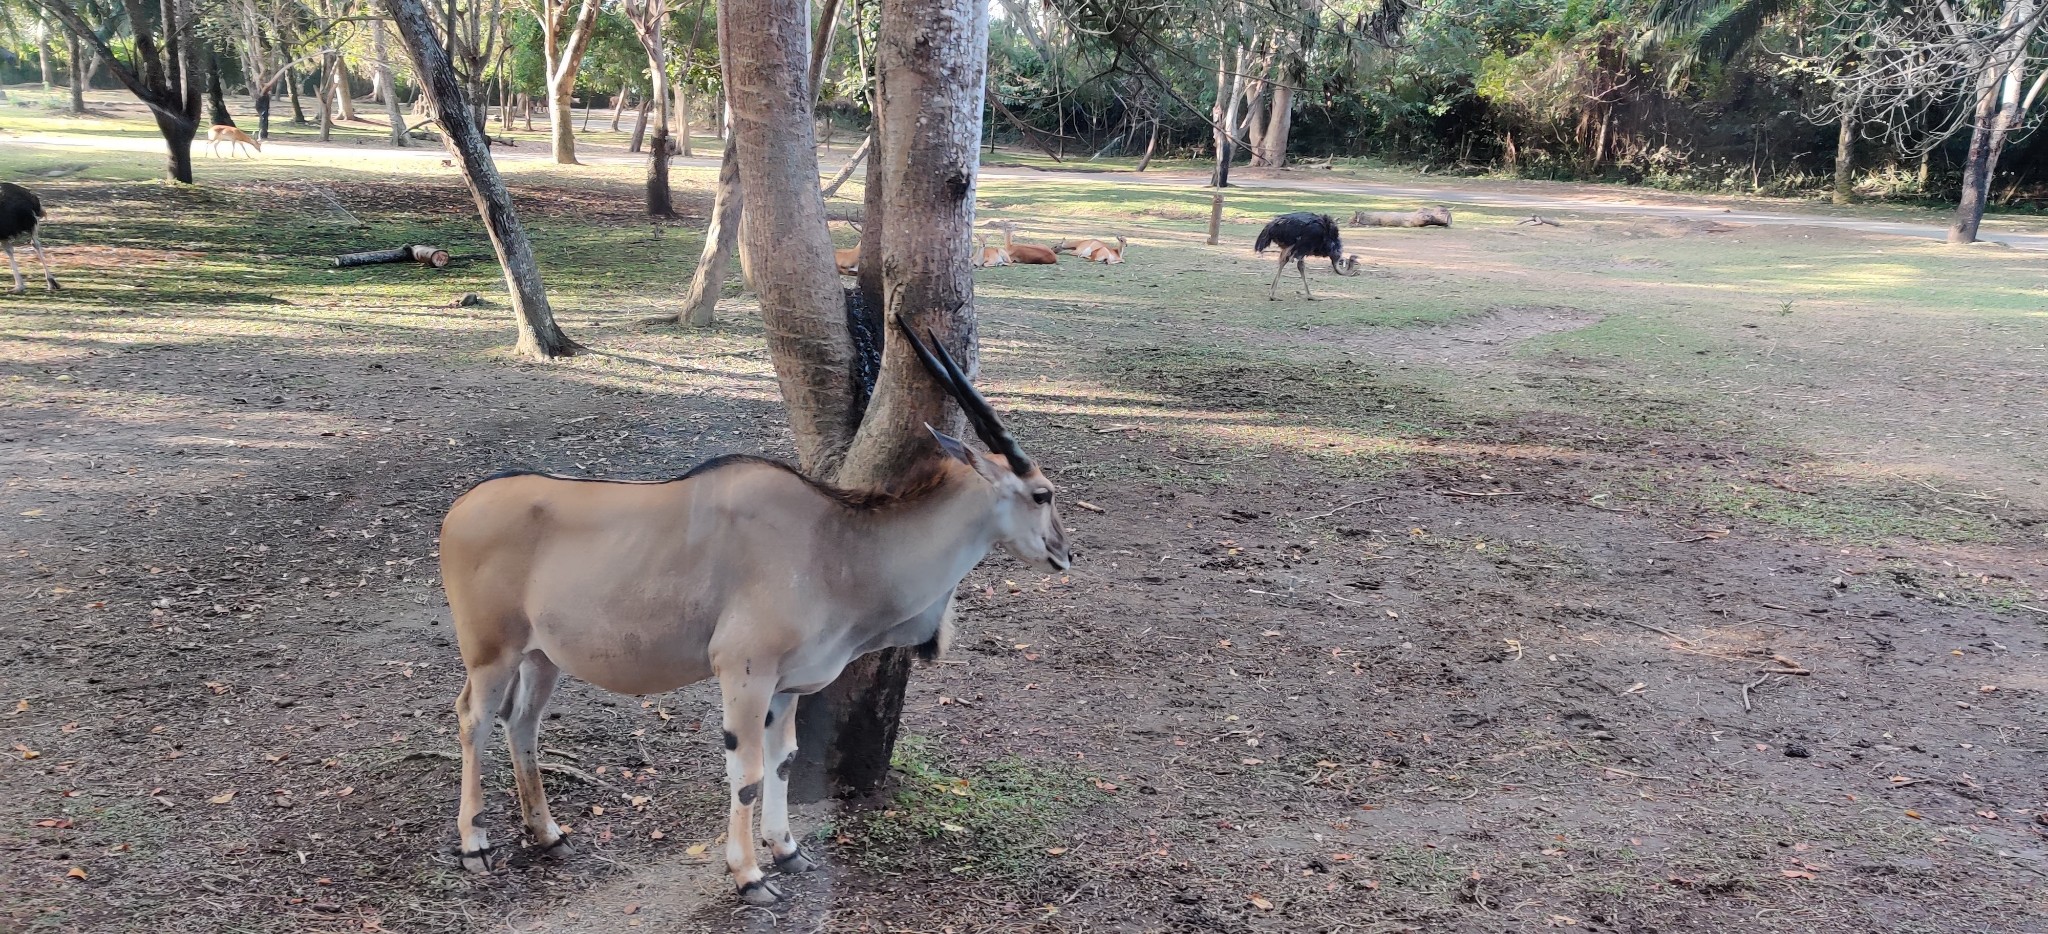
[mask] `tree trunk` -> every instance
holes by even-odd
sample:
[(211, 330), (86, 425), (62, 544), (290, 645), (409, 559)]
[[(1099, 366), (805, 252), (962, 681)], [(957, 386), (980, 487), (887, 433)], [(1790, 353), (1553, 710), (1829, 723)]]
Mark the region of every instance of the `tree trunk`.
[(2028, 57), (2025, 53), (2034, 31), (2040, 26), (2033, 2), (2015, 2), (2008, 7), (2000, 25), (2008, 35), (1989, 56), (1982, 79), (1956, 218), (1947, 237), (1950, 244), (1966, 244), (1976, 241), (1991, 184), (2008, 135), (2019, 120)]
[(531, 133), (534, 129), (533, 122), (533, 102), (529, 93), (521, 91), (522, 106), (524, 125), (524, 130)]
[(350, 84), (350, 73), (341, 54), (337, 52), (333, 59), (331, 83), (335, 101), (335, 109), (339, 119), (346, 122), (352, 122), (358, 120), (353, 108), (353, 96)]
[(167, 145), (168, 155), (167, 174), (171, 180), (185, 184), (193, 184), (192, 144), (197, 130), (197, 122), (168, 114), (157, 108), (151, 108), (153, 117)]
[(560, 331), (554, 319), (529, 242), (490, 153), (488, 143), (471, 114), (450, 59), (440, 43), (421, 0), (383, 0), (398, 33), (410, 55), (425, 98), (436, 115), (449, 149), (459, 162), (502, 267), (518, 325), (517, 354), (542, 361), (573, 354), (583, 349)]
[(818, 185), (819, 176), (806, 57), (809, 27), (806, 0), (754, 0), (719, 4), (719, 28), (731, 126), (745, 206), (741, 228), (745, 251), (756, 265), (762, 318), (802, 465), (814, 476), (831, 476), (859, 417), (850, 404), (855, 395), (854, 353)]
[(206, 52), (207, 88), (210, 125), (235, 126), (234, 121), (225, 104), (217, 52), (209, 45)]
[(36, 28), (36, 42), (40, 65), (41, 88), (46, 92), (54, 89), (54, 70), (51, 57), (48, 16), (47, 11), (38, 9)]
[(613, 113), (611, 117), (610, 130), (615, 133), (620, 130), (619, 124), (623, 116), (627, 100), (627, 92), (622, 87), (615, 96)]
[(1153, 118), (1147, 146), (1140, 160), (1135, 169), (1136, 174), (1146, 171), (1155, 153), (1159, 139), (1161, 122), (1161, 115), (1155, 113)]
[(1265, 138), (1267, 124), (1264, 111), (1266, 100), (1265, 90), (1266, 80), (1262, 77), (1248, 80), (1245, 92), (1245, 137), (1251, 152), (1251, 166), (1262, 167), (1267, 165), (1267, 148)]
[(295, 67), (288, 68), (286, 80), (293, 117), (293, 124), (298, 125), (304, 125), (308, 123), (304, 111), (301, 99), (299, 86), (300, 80)]
[(871, 135), (864, 138), (862, 142), (848, 158), (847, 162), (828, 184), (821, 191), (821, 196), (828, 200), (832, 198), (843, 184), (867, 158), (870, 153), (874, 137)]
[[(977, 368), (972, 269), (969, 255), (988, 39), (987, 5), (979, 0), (883, 0), (879, 70), (888, 75), (873, 164), (883, 164), (888, 186), (882, 267), (887, 304), (884, 318), (930, 333), (956, 350), (970, 377)], [(833, 684), (798, 705), (799, 754), (791, 789), (812, 800), (821, 792), (845, 795), (873, 792), (886, 780), (909, 674), (909, 649), (892, 649), (872, 654), (849, 666)], [(880, 378), (835, 481), (857, 488), (882, 488), (933, 452), (926, 425), (959, 435), (964, 418), (901, 340), (884, 339)]]
[(599, 6), (596, 0), (583, 0), (572, 30), (566, 39), (560, 35), (559, 15), (571, 0), (543, 0), (541, 13), (546, 74), (545, 81), (551, 116), (552, 155), (558, 164), (580, 164), (576, 155), (573, 99), (578, 68), (594, 32)]
[(1235, 53), (1237, 78), (1233, 80), (1230, 58), (1220, 51), (1217, 78), (1216, 101), (1212, 109), (1214, 129), (1216, 164), (1212, 174), (1212, 187), (1225, 188), (1229, 186), (1229, 171), (1235, 154), (1231, 131), (1237, 123), (1243, 68), (1247, 51), (1239, 45)]
[(1852, 98), (1842, 102), (1839, 117), (1837, 147), (1834, 170), (1833, 203), (1840, 205), (1850, 204), (1853, 199), (1854, 146), (1857, 123), (1857, 101)]
[[(390, 142), (393, 147), (408, 148), (410, 141), (395, 84), (394, 72), (390, 65), (385, 23), (379, 21), (370, 24), (372, 34), (377, 83), (380, 87), (390, 128)], [(509, 120), (506, 129), (510, 129)]]
[(684, 323), (696, 327), (707, 327), (713, 323), (715, 311), (737, 242), (744, 201), (737, 154), (729, 141), (722, 157), (711, 220), (697, 268), (693, 276), (691, 289), (681, 316)]
[(328, 85), (332, 78), (332, 59), (335, 54), (331, 49), (322, 53), (322, 62), (315, 90), (319, 111), (320, 141), (330, 142), (333, 123), (333, 113)]
[[(655, 123), (655, 131), (652, 141), (653, 149), (649, 162), (646, 196), (646, 207), (650, 216), (661, 217), (674, 217), (670, 178), (671, 145), (666, 123), (667, 109), (665, 99), (659, 106), (661, 113)], [(643, 127), (648, 123), (644, 110), (640, 121)], [(656, 93), (658, 98), (664, 97), (664, 93)]]
[(676, 121), (681, 153), (683, 157), (694, 157), (690, 130), (691, 112), (689, 96), (683, 85), (679, 82), (673, 86), (677, 109), (677, 117)]
[(1291, 116), (1293, 88), (1281, 82), (1274, 87), (1268, 124), (1264, 139), (1267, 149), (1266, 164), (1273, 168), (1284, 168), (1287, 163), (1288, 144), (1291, 132)]
[[(642, 152), (646, 142), (646, 135), (653, 101), (644, 98), (636, 109), (635, 119), (629, 142), (629, 153), (636, 154)], [(658, 91), (657, 96), (662, 92)]]
[(70, 98), (69, 113), (76, 115), (85, 114), (84, 95), (87, 73), (81, 41), (76, 34), (68, 34), (68, 41), (70, 72)]

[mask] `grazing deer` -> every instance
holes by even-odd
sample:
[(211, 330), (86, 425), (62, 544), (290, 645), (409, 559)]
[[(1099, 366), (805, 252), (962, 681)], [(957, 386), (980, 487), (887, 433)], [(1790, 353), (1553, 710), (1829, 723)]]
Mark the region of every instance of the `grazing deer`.
[[(936, 338), (923, 342), (897, 321), (930, 376), (962, 407), (989, 455), (932, 429), (939, 455), (885, 491), (843, 490), (809, 478), (790, 465), (753, 456), (721, 456), (669, 482), (605, 482), (522, 472), (485, 479), (455, 501), (441, 526), (441, 567), (468, 681), (456, 702), (463, 762), (459, 828), (461, 863), (470, 870), (489, 870), (491, 847), (476, 819), (483, 806), (481, 751), (495, 719), (505, 722), (524, 823), (535, 844), (549, 850), (564, 844), (564, 832), (550, 816), (536, 753), (542, 711), (562, 671), (614, 692), (660, 693), (715, 676), (720, 684), (730, 805), (724, 857), (740, 899), (752, 905), (772, 905), (782, 897), (757, 864), (753, 840), (764, 839), (783, 873), (815, 868), (790, 831), (786, 792), (796, 748), (796, 698), (831, 684), (854, 657), (887, 647), (917, 646), (929, 660), (950, 644), (954, 592), (962, 578), (996, 548), (1038, 568), (1058, 572), (1071, 562), (1050, 485)], [(761, 835), (753, 834), (754, 806), (761, 807)]]
[(985, 226), (999, 230), (1004, 234), (1004, 247), (1012, 264), (1027, 265), (1057, 264), (1058, 260), (1055, 251), (1047, 247), (1031, 244), (1018, 244), (1014, 242), (1014, 223), (1008, 220), (990, 221)]
[(835, 265), (839, 274), (849, 276), (858, 275), (859, 269), (860, 247), (840, 249), (834, 249)]
[(1127, 239), (1119, 235), (1115, 248), (1098, 239), (1090, 239), (1063, 241), (1061, 245), (1067, 247), (1066, 251), (1086, 261), (1108, 264), (1122, 264), (1124, 251), (1127, 247)]
[(988, 246), (989, 235), (983, 235), (974, 257), (974, 265), (978, 267), (988, 267), (1013, 265), (1009, 249), (1001, 247), (992, 247)]
[[(210, 148), (216, 158), (220, 157), (219, 144), (224, 141), (230, 144), (229, 151), (231, 157), (238, 151), (237, 147), (251, 147), (260, 152), (262, 148), (261, 142), (235, 127), (226, 125), (213, 125), (210, 130), (208, 140)], [(254, 158), (252, 153), (248, 158)]]

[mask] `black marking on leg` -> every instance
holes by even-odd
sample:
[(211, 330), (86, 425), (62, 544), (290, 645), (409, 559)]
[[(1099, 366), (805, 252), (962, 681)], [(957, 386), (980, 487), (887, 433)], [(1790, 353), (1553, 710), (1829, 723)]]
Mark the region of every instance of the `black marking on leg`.
[(555, 840), (540, 847), (542, 853), (552, 853), (559, 849), (563, 849), (567, 847), (569, 842), (567, 833), (559, 834)]
[(730, 729), (723, 732), (723, 740), (725, 749), (729, 751), (736, 751), (738, 744), (738, 738)]
[(773, 898), (780, 900), (780, 893), (768, 885), (765, 879), (758, 879), (747, 883), (738, 889), (738, 895), (743, 898), (757, 891), (765, 891)]
[(463, 859), (481, 859), (488, 865), (495, 847), (488, 845), (477, 850), (472, 851), (458, 850), (459, 856)]
[(751, 806), (759, 797), (761, 783), (758, 781), (747, 784), (739, 789), (736, 796), (740, 806)]
[(775, 711), (771, 708), (766, 715), (764, 724), (764, 728), (772, 728), (775, 721)]
[(786, 868), (789, 864), (800, 861), (809, 861), (806, 855), (800, 846), (785, 855), (775, 856), (773, 864), (778, 870)]
[(789, 778), (793, 765), (797, 755), (793, 750), (785, 758), (776, 768), (776, 774), (779, 780), (786, 782)]

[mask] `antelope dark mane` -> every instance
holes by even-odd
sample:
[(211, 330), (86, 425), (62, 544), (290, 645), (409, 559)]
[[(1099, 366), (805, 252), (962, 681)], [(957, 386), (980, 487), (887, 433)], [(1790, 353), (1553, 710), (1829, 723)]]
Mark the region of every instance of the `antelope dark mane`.
[(879, 490), (865, 490), (844, 488), (812, 478), (793, 465), (778, 459), (748, 454), (725, 454), (706, 460), (678, 476), (652, 480), (625, 480), (562, 475), (542, 470), (513, 468), (496, 471), (476, 481), (469, 490), (495, 480), (520, 476), (538, 476), (574, 482), (630, 484), (664, 484), (685, 481), (714, 471), (739, 465), (758, 465), (781, 470), (802, 481), (817, 493), (851, 510), (869, 512), (916, 500), (936, 490), (943, 482), (945, 474), (934, 459), (891, 488)]

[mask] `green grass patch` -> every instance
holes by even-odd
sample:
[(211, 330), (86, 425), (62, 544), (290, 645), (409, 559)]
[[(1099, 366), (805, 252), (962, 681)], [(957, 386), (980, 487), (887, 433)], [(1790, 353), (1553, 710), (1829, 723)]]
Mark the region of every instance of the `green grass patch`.
[(1876, 543), (1892, 540), (1950, 543), (1991, 542), (2005, 538), (2003, 527), (1986, 515), (1952, 509), (1906, 486), (1865, 484), (1825, 486), (1808, 494), (1754, 484), (1723, 483), (1700, 487), (1690, 494), (1698, 503), (1715, 512), (1780, 528), (1807, 538), (1839, 543)]
[(861, 813), (840, 826), (840, 833), (854, 841), (846, 846), (858, 864), (873, 871), (942, 873), (1017, 883), (1029, 882), (1052, 857), (1046, 850), (1059, 846), (1063, 826), (1082, 809), (1083, 793), (1094, 794), (1078, 773), (1012, 757), (972, 765), (948, 760), (930, 738), (906, 737), (898, 744), (892, 766), (900, 773), (900, 784), (886, 806)]

